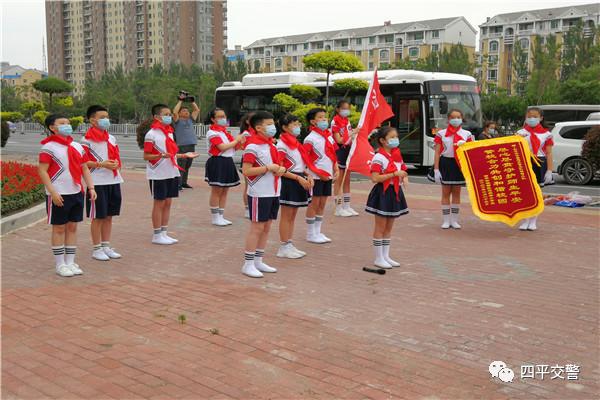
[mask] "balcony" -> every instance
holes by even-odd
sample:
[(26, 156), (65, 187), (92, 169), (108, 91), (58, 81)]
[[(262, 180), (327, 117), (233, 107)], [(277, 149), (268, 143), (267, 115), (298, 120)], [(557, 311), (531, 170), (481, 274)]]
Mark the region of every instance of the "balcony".
[(584, 38), (588, 38), (592, 36), (593, 34), (593, 28), (587, 27), (586, 26), (583, 30), (583, 34)]
[(507, 45), (512, 45), (514, 42), (514, 35), (506, 35), (504, 38), (504, 44)]
[(501, 37), (502, 35), (502, 31), (498, 32), (490, 32), (489, 36), (492, 37)]

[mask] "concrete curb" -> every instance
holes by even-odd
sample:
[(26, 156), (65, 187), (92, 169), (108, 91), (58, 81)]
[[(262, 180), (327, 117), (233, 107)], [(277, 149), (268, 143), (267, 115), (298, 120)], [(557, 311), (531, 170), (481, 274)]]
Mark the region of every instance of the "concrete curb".
[(46, 205), (44, 202), (35, 206), (15, 214), (2, 218), (1, 222), (0, 235), (4, 235), (8, 233), (28, 226), (38, 222), (45, 218), (46, 214)]

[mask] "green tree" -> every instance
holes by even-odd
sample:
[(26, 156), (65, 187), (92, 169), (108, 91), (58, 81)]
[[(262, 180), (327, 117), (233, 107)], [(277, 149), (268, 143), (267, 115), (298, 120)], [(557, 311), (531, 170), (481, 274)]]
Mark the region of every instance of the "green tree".
[(15, 122), (22, 120), (24, 116), (21, 112), (12, 111), (6, 112), (7, 111), (3, 111), (1, 112), (0, 113), (0, 119), (4, 121), (4, 120), (8, 121)]
[(415, 59), (404, 58), (396, 62), (391, 66), (385, 65), (385, 67), (379, 69), (390, 69), (394, 68), (401, 69), (411, 69), (429, 72), (443, 72), (470, 75), (474, 74), (475, 65), (467, 49), (461, 44), (452, 44), (449, 48), (445, 48), (441, 51), (434, 52), (430, 53), (427, 57)]
[(355, 78), (347, 78), (341, 79), (335, 81), (333, 85), (334, 91), (340, 93), (344, 93), (342, 97), (345, 98), (351, 93), (364, 92), (368, 91), (369, 83), (366, 81), (361, 79)]
[(25, 115), (28, 120), (31, 120), (34, 113), (36, 112), (44, 109), (43, 103), (39, 101), (31, 100), (32, 101), (27, 101), (22, 103), (20, 107), (21, 112)]
[(321, 91), (317, 88), (312, 86), (297, 84), (292, 84), (290, 88), (290, 92), (291, 96), (295, 98), (305, 102), (319, 99), (321, 96)]
[(303, 59), (304, 66), (308, 69), (325, 71), (327, 73), (326, 84), (326, 92), (325, 101), (327, 107), (329, 104), (329, 82), (330, 74), (335, 71), (344, 72), (352, 72), (365, 70), (361, 62), (356, 56), (342, 52), (330, 51), (324, 51), (306, 56)]
[(44, 110), (42, 110), (35, 112), (33, 115), (33, 119), (36, 123), (37, 122), (43, 126), (46, 118), (46, 117), (51, 114), (49, 112)]
[(16, 90), (14, 86), (10, 86), (2, 79), (0, 86), (0, 103), (2, 111), (12, 111), (19, 110), (22, 103), (22, 101), (18, 95)]
[(53, 77), (48, 77), (39, 80), (33, 83), (33, 87), (37, 90), (43, 93), (48, 94), (49, 100), (48, 109), (52, 111), (53, 101), (53, 95), (63, 93), (67, 93), (73, 91), (73, 85), (63, 80)]
[(592, 26), (584, 26), (582, 21), (580, 21), (566, 32), (563, 37), (563, 49), (561, 67), (561, 80), (566, 81), (576, 74), (580, 70), (591, 66), (600, 64), (600, 44), (598, 40), (600, 29)]
[(79, 126), (84, 123), (84, 117), (82, 116), (74, 116), (69, 118), (71, 126), (75, 132)]
[(291, 112), (302, 106), (301, 102), (295, 98), (287, 94), (283, 93), (278, 93), (273, 96), (273, 101), (282, 111), (287, 112)]
[(519, 40), (517, 40), (514, 45), (513, 48), (512, 67), (513, 65), (512, 73), (513, 81), (517, 82), (516, 83), (516, 94), (520, 96), (524, 95), (526, 91), (527, 87), (527, 82), (529, 74), (529, 54), (528, 49), (524, 48)]
[(512, 125), (519, 124), (523, 119), (524, 110), (527, 108), (527, 100), (521, 96), (510, 96), (505, 89), (498, 89), (497, 93), (489, 93), (481, 97), (482, 108), (482, 112), (485, 119), (492, 120), (504, 125)]
[(559, 90), (560, 102), (570, 104), (600, 104), (600, 64), (598, 64), (581, 70), (570, 79), (561, 84)]
[(545, 104), (550, 104), (554, 103), (558, 100), (559, 84), (557, 77), (560, 65), (560, 47), (554, 35), (550, 35), (545, 38), (544, 44), (540, 36), (536, 36), (533, 43), (532, 70), (530, 77), (526, 83), (526, 89), (527, 97), (530, 105)]

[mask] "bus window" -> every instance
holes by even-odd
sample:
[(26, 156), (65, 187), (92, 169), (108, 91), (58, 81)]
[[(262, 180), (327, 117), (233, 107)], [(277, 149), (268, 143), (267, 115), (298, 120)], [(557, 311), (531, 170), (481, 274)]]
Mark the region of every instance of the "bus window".
[(422, 163), (422, 136), (421, 113), (420, 106), (421, 102), (420, 98), (398, 98), (396, 108), (397, 120), (396, 120), (399, 139), (400, 139), (400, 148), (405, 162), (414, 163)]
[(475, 134), (480, 132), (482, 125), (482, 117), (481, 106), (478, 88), (474, 82), (457, 82), (429, 81), (427, 83), (429, 95), (429, 116), (430, 130), (426, 133), (433, 137), (438, 130), (447, 128), (447, 113), (453, 109), (458, 109), (462, 111), (464, 116), (463, 128)]

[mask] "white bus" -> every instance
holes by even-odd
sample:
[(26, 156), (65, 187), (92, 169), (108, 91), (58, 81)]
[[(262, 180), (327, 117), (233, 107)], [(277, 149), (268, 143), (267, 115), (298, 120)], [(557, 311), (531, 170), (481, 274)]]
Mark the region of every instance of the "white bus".
[[(401, 144), (400, 146), (405, 162), (417, 166), (431, 166), (433, 162), (433, 137), (438, 130), (446, 127), (448, 110), (455, 108), (460, 109), (465, 117), (464, 127), (477, 135), (482, 129), (482, 116), (479, 90), (475, 78), (465, 75), (404, 70), (386, 70), (377, 72), (382, 93), (396, 114), (388, 122), (399, 130)], [(289, 93), (289, 89), (292, 84), (301, 84), (320, 88), (324, 98), (326, 74), (305, 72), (282, 72), (280, 73), (250, 74), (243, 77), (242, 82), (226, 82), (216, 90), (215, 105), (225, 110), (232, 126), (238, 126), (241, 116), (248, 112), (259, 110), (267, 110), (278, 116), (281, 112), (271, 98), (278, 93)], [(356, 78), (368, 81), (372, 79), (373, 71), (331, 74), (330, 79), (330, 87), (337, 79)], [(365, 97), (365, 92), (352, 94), (346, 97), (352, 104), (362, 109)], [(330, 104), (335, 104), (343, 94), (337, 94), (330, 89)], [(319, 102), (324, 103), (323, 97)]]

